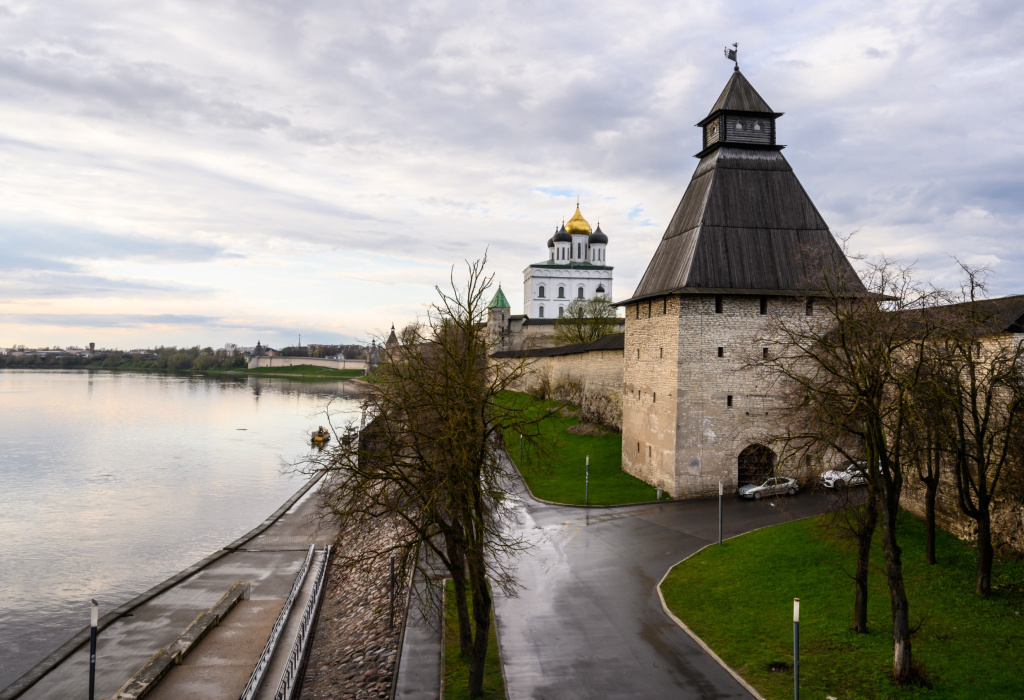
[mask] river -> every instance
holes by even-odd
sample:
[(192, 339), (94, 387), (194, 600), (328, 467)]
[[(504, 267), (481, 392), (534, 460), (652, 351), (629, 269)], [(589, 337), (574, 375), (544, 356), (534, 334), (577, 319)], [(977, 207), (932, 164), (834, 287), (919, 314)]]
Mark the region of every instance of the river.
[(358, 417), (358, 400), (343, 382), (302, 382), (270, 378), (229, 379), (132, 373), (0, 369), (0, 690), (8, 685), (88, 623), (90, 598), (98, 600), (103, 614), (241, 536), (260, 523), (303, 484), (306, 478), (283, 466), (309, 455), (308, 433), (324, 422), (327, 405), (336, 424)]

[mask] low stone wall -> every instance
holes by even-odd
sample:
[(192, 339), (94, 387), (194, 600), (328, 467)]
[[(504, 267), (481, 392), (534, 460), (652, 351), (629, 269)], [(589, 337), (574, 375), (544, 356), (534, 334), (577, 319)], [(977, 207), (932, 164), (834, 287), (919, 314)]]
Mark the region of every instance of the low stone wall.
[(608, 336), (594, 343), (528, 351), (495, 353), (493, 362), (521, 362), (525, 357), (531, 371), (515, 388), (533, 395), (581, 405), (580, 420), (599, 424), (621, 431), (622, 414), (623, 353), (620, 336)]
[(251, 357), (247, 369), (300, 366), (315, 366), (341, 370), (351, 369), (365, 371), (368, 363), (364, 360), (340, 360), (320, 358), (289, 357), (277, 356), (271, 357), (265, 356)]
[[(936, 524), (961, 539), (972, 541), (976, 538), (976, 525), (974, 521), (963, 514), (958, 505), (956, 486), (951, 473), (947, 470), (942, 475), (936, 497)], [(993, 508), (992, 527), (994, 540), (1018, 552), (1024, 553), (1024, 504), (1008, 498), (996, 500)], [(925, 487), (916, 476), (911, 475), (906, 479), (901, 504), (907, 510), (922, 518), (925, 516)]]

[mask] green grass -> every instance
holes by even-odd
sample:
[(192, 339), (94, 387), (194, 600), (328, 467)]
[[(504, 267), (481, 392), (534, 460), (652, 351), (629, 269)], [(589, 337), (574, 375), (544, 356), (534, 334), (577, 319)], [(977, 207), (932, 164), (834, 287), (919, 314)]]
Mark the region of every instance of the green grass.
[[(454, 583), (449, 578), (446, 582), (445, 593), (444, 700), (458, 700), (469, 698), (468, 685), (470, 662), (468, 657), (461, 656), (459, 652), (458, 622), (454, 596)], [(483, 693), (480, 697), (486, 699), (505, 699), (505, 690), (497, 639), (497, 635), (492, 613), (487, 653), (484, 669)], [(467, 597), (471, 606), (471, 594), (467, 590)]]
[(297, 365), (285, 367), (267, 367), (236, 370), (240, 374), (251, 375), (294, 376), (300, 378), (312, 378), (335, 379), (340, 380), (361, 377), (363, 374), (362, 370), (351, 369), (341, 370), (324, 367), (305, 365)]
[[(801, 598), (800, 651), (801, 696), (809, 698), (959, 698), (963, 699), (1024, 697), (1024, 584), (1024, 562), (998, 560), (994, 572), (995, 592), (986, 599), (974, 594), (975, 548), (942, 531), (937, 533), (938, 565), (924, 563), (924, 526), (920, 520), (904, 512), (898, 520), (912, 627), (921, 626), (911, 641), (915, 661), (932, 687), (894, 687), (891, 682), (892, 654), (891, 615), (877, 533), (869, 589), (869, 635), (859, 635), (851, 631), (855, 587), (846, 572), (853, 572), (854, 558), (851, 546), (841, 542), (825, 527), (825, 516), (764, 529), (709, 548), (676, 566), (661, 587), (668, 606), (702, 639), (768, 699), (792, 697), (792, 598)], [(773, 661), (788, 665), (783, 673), (768, 670)]]
[[(582, 505), (585, 501), (585, 457), (590, 456), (589, 489), (589, 505), (614, 505), (652, 501), (657, 499), (657, 489), (621, 470), (621, 435), (616, 433), (594, 436), (577, 435), (566, 432), (567, 428), (579, 423), (577, 406), (566, 406), (562, 412), (570, 415), (555, 414), (543, 419), (539, 425), (542, 448), (539, 452), (526, 449), (520, 465), (519, 436), (508, 430), (505, 437), (507, 449), (533, 494), (539, 498), (560, 503)], [(528, 394), (504, 391), (500, 397), (505, 406), (525, 409), (534, 415), (541, 415), (563, 405), (554, 401), (543, 401)]]

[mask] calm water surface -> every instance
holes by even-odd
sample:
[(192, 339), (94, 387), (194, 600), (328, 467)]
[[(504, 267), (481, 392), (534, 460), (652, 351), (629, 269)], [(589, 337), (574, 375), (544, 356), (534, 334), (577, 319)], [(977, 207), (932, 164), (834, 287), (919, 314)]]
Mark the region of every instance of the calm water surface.
[(322, 423), (327, 403), (335, 420), (358, 415), (358, 402), (341, 382), (305, 383), (266, 378), (233, 380), (125, 373), (0, 370), (0, 690), (9, 684), (89, 622), (88, 599), (97, 598), (104, 613), (227, 544), (259, 524), (306, 481), (281, 466), (309, 454), (308, 433)]

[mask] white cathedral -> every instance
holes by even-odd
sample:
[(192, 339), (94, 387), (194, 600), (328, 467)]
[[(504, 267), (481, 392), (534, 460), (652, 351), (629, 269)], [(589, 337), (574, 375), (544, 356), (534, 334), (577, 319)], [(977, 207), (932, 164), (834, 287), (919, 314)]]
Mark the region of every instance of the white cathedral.
[(531, 319), (557, 318), (562, 316), (567, 305), (574, 299), (588, 299), (599, 296), (612, 300), (612, 267), (607, 265), (605, 254), (609, 238), (601, 231), (600, 224), (594, 231), (582, 215), (578, 203), (575, 213), (548, 241), (548, 260), (532, 264), (524, 270), (524, 314)]

